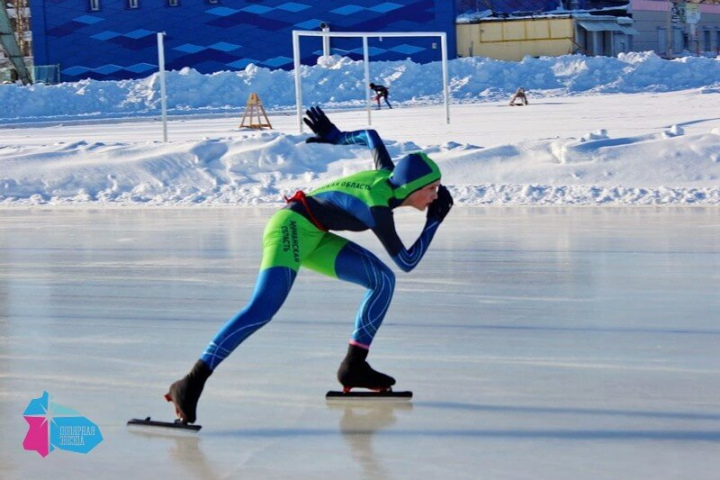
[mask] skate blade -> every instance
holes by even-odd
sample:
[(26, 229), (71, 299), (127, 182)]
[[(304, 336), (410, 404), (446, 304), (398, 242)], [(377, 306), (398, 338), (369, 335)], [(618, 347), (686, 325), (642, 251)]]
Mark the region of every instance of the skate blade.
[(127, 426), (136, 426), (160, 428), (167, 428), (198, 432), (202, 427), (201, 425), (187, 424), (178, 419), (173, 422), (168, 422), (153, 420), (149, 416), (144, 419), (132, 419), (127, 422)]
[(334, 401), (337, 400), (373, 400), (377, 401), (381, 400), (400, 401), (410, 401), (414, 394), (410, 391), (366, 391), (356, 392), (350, 391), (346, 392), (342, 391), (328, 391), (325, 399)]

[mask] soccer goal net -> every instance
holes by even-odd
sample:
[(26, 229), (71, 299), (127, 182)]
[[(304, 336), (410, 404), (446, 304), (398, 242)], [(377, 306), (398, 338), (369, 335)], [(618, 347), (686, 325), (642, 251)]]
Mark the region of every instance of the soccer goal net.
[[(303, 133), (303, 123), (302, 119), (304, 109), (302, 97), (302, 79), (300, 70), (301, 58), (300, 37), (322, 37), (324, 45), (331, 38), (362, 38), (364, 66), (364, 82), (366, 86), (370, 83), (370, 60), (368, 44), (368, 38), (407, 37), (425, 37), (440, 38), (441, 49), (442, 71), (443, 97), (446, 123), (450, 124), (449, 95), (448, 87), (447, 46), (446, 33), (442, 32), (342, 32), (320, 31), (304, 31), (294, 30), (293, 35), (293, 50), (297, 115), (299, 131)], [(366, 88), (366, 105), (368, 121), (368, 125), (372, 124), (370, 101), (370, 91)]]

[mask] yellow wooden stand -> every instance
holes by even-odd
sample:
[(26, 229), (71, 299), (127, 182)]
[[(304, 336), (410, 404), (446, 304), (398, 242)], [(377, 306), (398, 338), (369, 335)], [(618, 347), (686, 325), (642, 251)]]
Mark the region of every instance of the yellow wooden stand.
[[(262, 104), (257, 94), (258, 93), (251, 93), (248, 99), (243, 117), (239, 128), (257, 128), (261, 129), (265, 127), (272, 129), (272, 127)], [(264, 117), (265, 123), (262, 122), (261, 115)], [(256, 123), (253, 118), (258, 118)], [(246, 119), (248, 123), (246, 126)]]
[(527, 97), (524, 88), (520, 87), (516, 91), (512, 97), (509, 104), (510, 106), (523, 105), (528, 105)]

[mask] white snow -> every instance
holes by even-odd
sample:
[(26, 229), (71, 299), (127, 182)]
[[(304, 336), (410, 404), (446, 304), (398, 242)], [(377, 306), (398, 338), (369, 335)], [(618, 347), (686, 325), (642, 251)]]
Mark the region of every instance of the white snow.
[[(389, 86), (394, 109), (373, 112), (372, 128), (377, 128), (394, 158), (422, 148), (436, 159), (458, 204), (687, 205), (719, 205), (720, 197), (720, 58), (687, 57), (669, 61), (650, 53), (632, 53), (613, 58), (575, 56), (530, 58), (518, 63), (475, 58), (450, 61), (451, 124), (444, 123), (439, 62), (420, 66), (409, 61), (372, 63), (372, 79)], [(250, 66), (243, 71), (202, 75), (191, 69), (168, 73), (169, 143), (161, 142), (159, 82), (157, 74), (142, 80), (114, 82), (86, 81), (49, 86), (0, 85), (0, 205), (243, 205), (276, 204), (295, 189), (311, 189), (335, 177), (372, 167), (369, 154), (363, 147), (304, 144), (309, 133), (300, 134), (294, 113), (295, 101), (293, 73)], [(305, 105), (322, 105), (342, 130), (367, 128), (363, 63), (335, 57), (313, 67), (302, 67)], [(275, 129), (260, 132), (237, 128), (249, 93), (259, 93)], [(508, 100), (519, 85), (528, 91), (530, 106), (509, 108)]]

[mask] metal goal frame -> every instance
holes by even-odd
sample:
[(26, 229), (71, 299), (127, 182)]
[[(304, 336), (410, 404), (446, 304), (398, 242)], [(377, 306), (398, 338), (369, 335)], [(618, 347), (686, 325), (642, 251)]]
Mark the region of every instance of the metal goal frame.
[[(362, 38), (365, 80), (365, 85), (370, 84), (370, 76), (368, 42), (368, 38), (395, 37), (440, 37), (441, 48), (443, 92), (446, 125), (450, 123), (450, 113), (449, 106), (447, 36), (445, 32), (347, 32), (313, 31), (294, 30), (292, 33), (295, 83), (295, 89), (298, 127), (301, 134), (303, 130), (302, 80), (300, 73), (301, 62), (300, 38), (304, 36), (309, 37), (322, 37), (324, 44), (332, 37), (337, 38)], [(372, 124), (369, 89), (366, 89), (366, 106), (368, 121), (368, 126)]]

